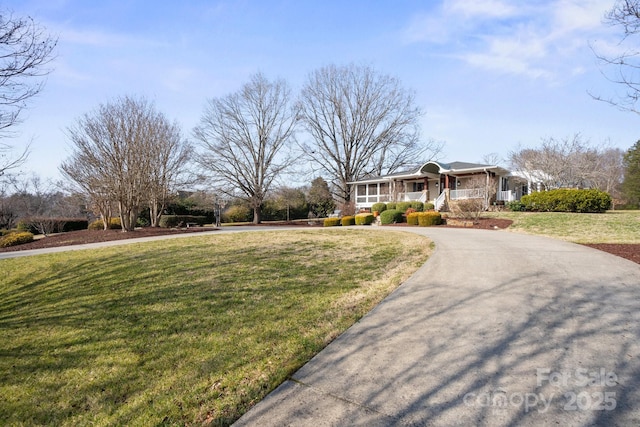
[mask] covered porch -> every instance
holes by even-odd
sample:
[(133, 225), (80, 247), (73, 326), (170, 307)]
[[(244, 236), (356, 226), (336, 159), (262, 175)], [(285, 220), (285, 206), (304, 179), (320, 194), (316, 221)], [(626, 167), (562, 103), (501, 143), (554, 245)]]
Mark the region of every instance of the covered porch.
[(518, 200), (526, 192), (526, 188), (506, 170), (498, 166), (480, 165), (458, 162), (450, 164), (444, 164), (436, 162), (427, 162), (417, 170), (354, 182), (354, 190), (357, 209), (370, 209), (374, 203), (401, 202), (418, 201), (424, 203), (432, 203), (437, 211), (446, 207), (446, 201), (455, 200), (485, 198), (488, 203), (497, 202), (501, 204)]

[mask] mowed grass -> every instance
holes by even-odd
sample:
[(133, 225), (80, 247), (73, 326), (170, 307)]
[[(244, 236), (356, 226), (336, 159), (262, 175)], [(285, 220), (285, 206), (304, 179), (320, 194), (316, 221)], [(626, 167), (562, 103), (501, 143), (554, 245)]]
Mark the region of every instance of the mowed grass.
[(102, 249), (2, 260), (0, 298), (0, 419), (3, 425), (227, 425), (238, 417), (376, 304), (427, 259), (432, 244), (426, 238), (409, 233), (350, 229), (313, 230), (241, 233), (152, 242)]
[(499, 212), (486, 215), (491, 216), (510, 219), (514, 221), (509, 230), (547, 236), (577, 243), (640, 243), (640, 211), (609, 211), (601, 214), (567, 213), (544, 212), (540, 213), (530, 212)]

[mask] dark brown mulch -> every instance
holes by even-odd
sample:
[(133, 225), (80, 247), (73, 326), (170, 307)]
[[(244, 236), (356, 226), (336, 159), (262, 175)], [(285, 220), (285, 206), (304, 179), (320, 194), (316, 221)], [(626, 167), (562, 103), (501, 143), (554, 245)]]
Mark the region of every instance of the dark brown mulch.
[(212, 228), (194, 227), (177, 229), (159, 228), (149, 228), (136, 229), (135, 231), (125, 233), (120, 230), (84, 230), (67, 232), (44, 237), (29, 243), (19, 245), (5, 248), (0, 248), (0, 252), (4, 252), (48, 248), (73, 245), (85, 244), (118, 240), (146, 237), (184, 233), (195, 233), (205, 231), (212, 231)]
[(636, 263), (640, 264), (640, 244), (606, 244), (588, 244), (584, 245), (603, 251), (619, 256), (632, 261)]

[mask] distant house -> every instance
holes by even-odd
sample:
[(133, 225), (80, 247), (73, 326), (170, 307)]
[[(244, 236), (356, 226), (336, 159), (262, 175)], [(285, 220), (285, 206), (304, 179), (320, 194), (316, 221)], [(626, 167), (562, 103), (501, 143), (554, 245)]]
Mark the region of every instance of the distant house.
[(416, 201), (433, 203), (436, 210), (441, 210), (449, 201), (474, 198), (486, 198), (487, 203), (503, 204), (507, 202), (519, 200), (523, 194), (528, 194), (530, 188), (538, 186), (536, 182), (532, 182), (530, 177), (517, 173), (512, 173), (501, 166), (461, 162), (446, 163), (434, 161), (429, 161), (415, 169), (383, 176), (362, 179), (350, 183), (357, 210), (369, 210), (374, 203), (383, 202)]

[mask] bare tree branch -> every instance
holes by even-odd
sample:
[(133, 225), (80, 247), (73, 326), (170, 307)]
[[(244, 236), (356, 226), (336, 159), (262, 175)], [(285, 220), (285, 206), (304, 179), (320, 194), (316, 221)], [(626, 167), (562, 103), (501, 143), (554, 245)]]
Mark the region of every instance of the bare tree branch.
[[(12, 13), (5, 11), (0, 11), (0, 137), (14, 136), (9, 128), (19, 123), (21, 112), (26, 108), (28, 100), (38, 94), (42, 90), (44, 82), (40, 77), (47, 75), (50, 71), (46, 66), (53, 58), (53, 51), (57, 44), (57, 39), (49, 35), (29, 17), (15, 17)], [(28, 146), (22, 153), (15, 156), (11, 155), (12, 146), (1, 142), (0, 147), (0, 175), (7, 170), (15, 168), (23, 164), (28, 155)]]
[(143, 205), (149, 204), (156, 221), (169, 193), (178, 183), (191, 154), (191, 145), (182, 139), (179, 127), (172, 123), (149, 102), (143, 99), (124, 97), (112, 103), (101, 105), (95, 112), (86, 114), (73, 126), (68, 128), (69, 137), (74, 145), (74, 153), (59, 167), (63, 175), (73, 181), (81, 192), (88, 194), (107, 224), (110, 216), (112, 203), (118, 204), (123, 231), (131, 231), (135, 226), (136, 220)]
[(254, 210), (254, 223), (261, 222), (260, 208), (275, 179), (289, 168), (295, 159), (290, 155), (290, 144), (293, 140), (297, 115), (296, 109), (291, 107), (289, 86), (283, 80), (269, 81), (261, 74), (257, 74), (237, 92), (222, 98), (211, 99), (202, 117), (200, 125), (194, 129), (194, 136), (201, 142), (202, 152), (199, 158), (200, 165), (212, 174), (212, 178), (222, 192), (233, 198), (238, 189)]
[(399, 81), (391, 76), (379, 74), (369, 67), (352, 65), (340, 67), (332, 65), (318, 69), (310, 74), (300, 96), (301, 120), (313, 140), (302, 147), (310, 158), (330, 179), (339, 199), (347, 203), (351, 197), (349, 183), (366, 175), (378, 175), (391, 172), (423, 160), (438, 151), (440, 147), (432, 142), (419, 143), (418, 120), (421, 115), (420, 109), (415, 106), (413, 94), (402, 88)]

